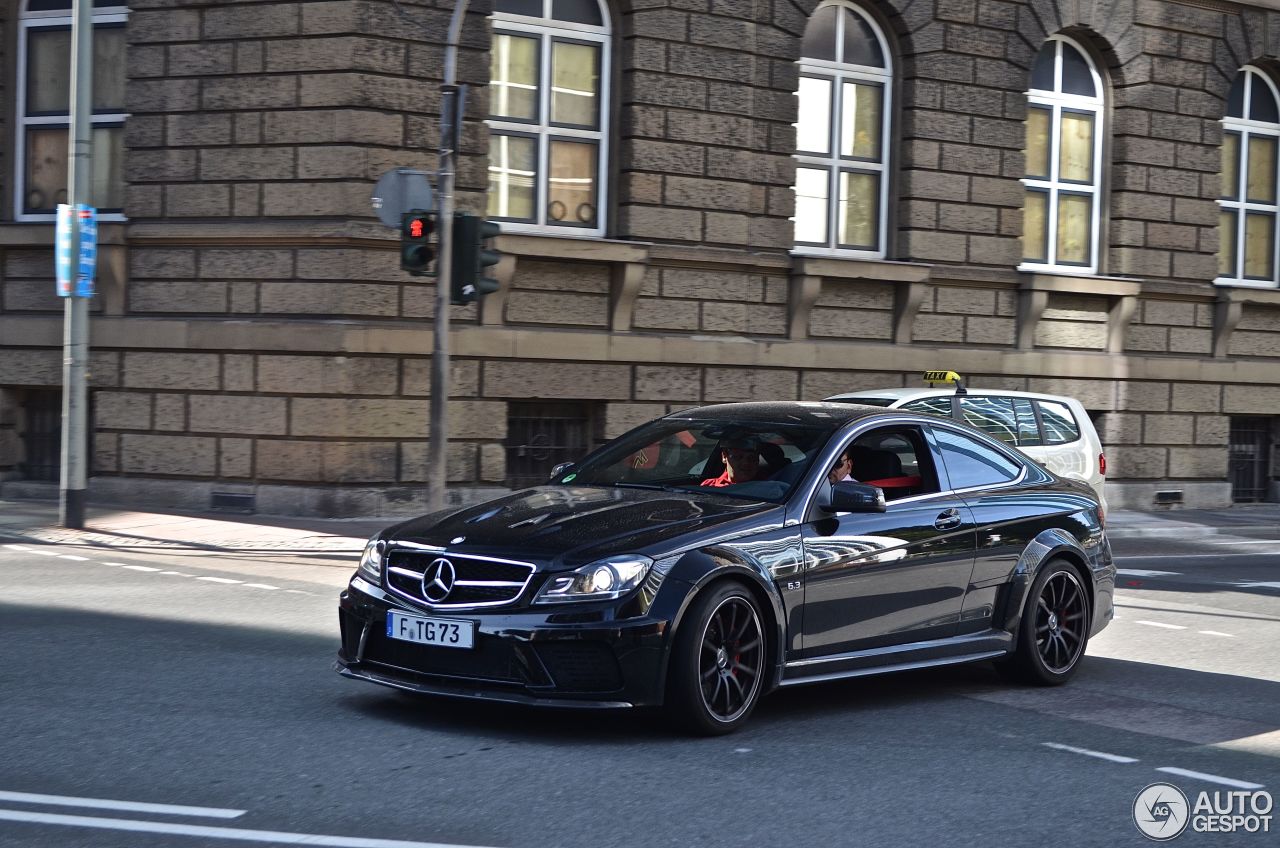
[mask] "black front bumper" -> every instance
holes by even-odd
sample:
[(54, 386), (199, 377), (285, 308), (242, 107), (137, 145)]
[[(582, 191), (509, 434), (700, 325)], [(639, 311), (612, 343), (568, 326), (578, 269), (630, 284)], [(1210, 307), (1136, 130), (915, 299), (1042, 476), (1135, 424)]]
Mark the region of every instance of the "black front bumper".
[[(614, 619), (611, 609), (598, 606), (541, 610), (522, 609), (478, 613), (434, 612), (410, 607), (359, 579), (340, 595), (339, 616), (343, 641), (335, 669), (345, 676), (408, 691), (543, 706), (611, 708), (661, 704), (667, 621), (648, 617)], [(469, 650), (423, 645), (389, 638), (386, 634), (387, 611), (392, 609), (410, 614), (476, 621), (475, 647)]]

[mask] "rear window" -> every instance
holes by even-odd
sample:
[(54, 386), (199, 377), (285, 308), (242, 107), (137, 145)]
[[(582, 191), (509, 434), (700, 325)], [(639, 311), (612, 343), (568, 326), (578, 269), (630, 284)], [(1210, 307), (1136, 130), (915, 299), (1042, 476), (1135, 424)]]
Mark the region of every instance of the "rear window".
[(1037, 446), (1044, 444), (1031, 401), (1026, 399), (997, 396), (960, 396), (959, 401), (961, 420), (1008, 445), (1019, 447)]
[(1048, 401), (1037, 400), (1044, 436), (1045, 444), (1052, 445), (1069, 443), (1080, 438), (1080, 429), (1069, 408), (1064, 404)]

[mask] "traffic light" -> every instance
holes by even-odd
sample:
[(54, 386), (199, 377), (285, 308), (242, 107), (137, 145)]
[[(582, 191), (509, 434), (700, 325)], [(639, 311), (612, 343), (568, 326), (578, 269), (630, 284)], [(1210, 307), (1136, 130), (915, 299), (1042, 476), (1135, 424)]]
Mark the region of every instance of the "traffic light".
[(424, 276), (428, 274), (428, 268), (435, 258), (435, 252), (432, 247), (431, 238), (436, 229), (436, 213), (423, 210), (414, 210), (402, 216), (401, 237), (401, 268), (416, 276)]
[(486, 269), (497, 264), (501, 259), (501, 252), (486, 248), (485, 241), (500, 235), (500, 225), (494, 222), (482, 220), (476, 216), (464, 213), (456, 213), (454, 222), (451, 293), (452, 303), (459, 305), (470, 303), (498, 290), (500, 285), (498, 280), (485, 276)]

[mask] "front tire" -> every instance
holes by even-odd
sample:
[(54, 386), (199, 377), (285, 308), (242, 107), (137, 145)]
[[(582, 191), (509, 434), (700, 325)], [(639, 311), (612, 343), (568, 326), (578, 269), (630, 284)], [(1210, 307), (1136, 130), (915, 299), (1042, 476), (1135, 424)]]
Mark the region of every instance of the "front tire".
[(1074, 676), (1084, 655), (1089, 635), (1091, 613), (1088, 594), (1077, 571), (1063, 560), (1052, 560), (1043, 569), (1032, 585), (1023, 613), (1013, 654), (996, 665), (1002, 673), (1018, 681), (1038, 685), (1061, 685)]
[(675, 639), (670, 667), (665, 706), (671, 718), (686, 729), (701, 735), (720, 735), (734, 731), (746, 722), (759, 700), (765, 673), (766, 644), (759, 607), (750, 592), (740, 584), (729, 582), (712, 587), (695, 598)]

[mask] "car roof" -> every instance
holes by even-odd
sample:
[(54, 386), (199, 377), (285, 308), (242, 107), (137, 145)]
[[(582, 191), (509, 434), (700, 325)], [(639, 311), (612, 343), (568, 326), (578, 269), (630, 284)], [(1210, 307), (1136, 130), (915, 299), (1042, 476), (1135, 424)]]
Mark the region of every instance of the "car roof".
[(780, 401), (776, 402), (751, 402), (729, 403), (690, 408), (669, 414), (667, 418), (698, 420), (747, 420), (760, 423), (795, 424), (825, 427), (837, 427), (854, 420), (873, 415), (906, 416), (910, 413), (878, 407), (845, 402), (830, 402)]
[[(862, 398), (888, 398), (898, 400), (955, 395), (955, 388), (933, 388), (899, 387), (879, 390), (863, 390), (830, 396), (825, 401), (847, 402)], [(1069, 397), (1042, 393), (979, 387), (967, 387), (966, 394), (960, 396), (1003, 396), (1050, 400), (1061, 402), (1076, 403), (1075, 399)]]

